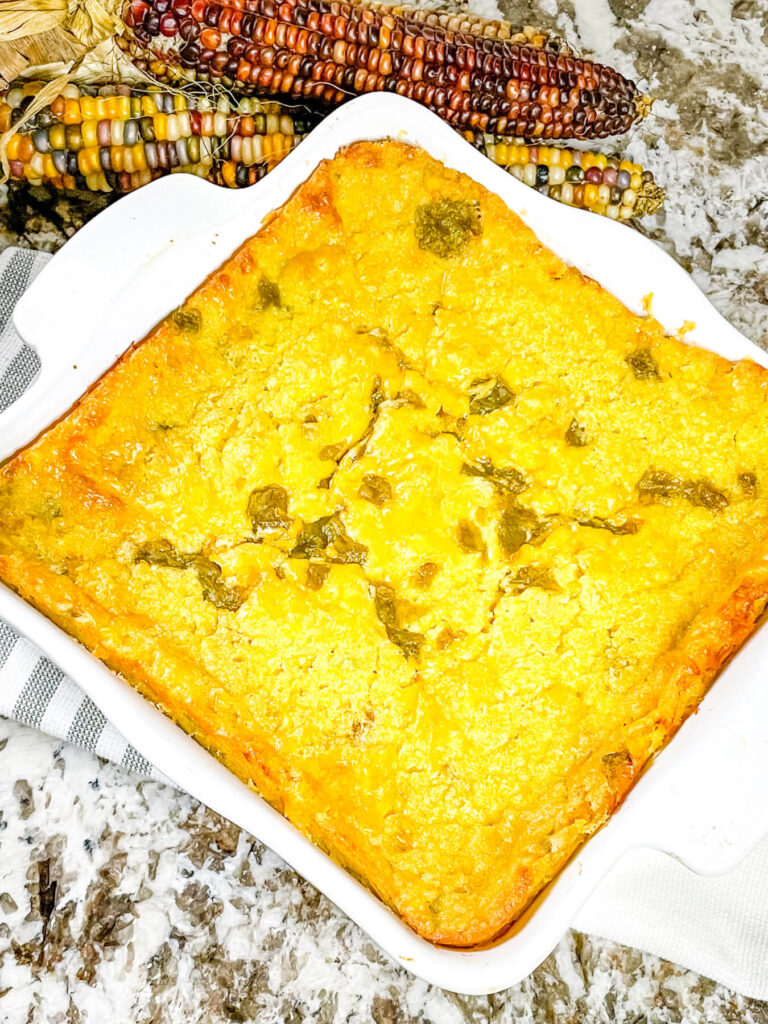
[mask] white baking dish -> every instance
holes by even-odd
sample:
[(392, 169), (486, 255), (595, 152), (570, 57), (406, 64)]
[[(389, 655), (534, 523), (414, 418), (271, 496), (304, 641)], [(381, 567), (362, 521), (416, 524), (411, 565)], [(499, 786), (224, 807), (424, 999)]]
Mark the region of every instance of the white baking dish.
[[(394, 95), (371, 95), (355, 100), (330, 116), (264, 182), (244, 191), (227, 191), (185, 174), (162, 179), (122, 199), (81, 230), (51, 261), (18, 304), (14, 318), (19, 333), (41, 355), (42, 371), (26, 395), (0, 416), (0, 459), (9, 455), (53, 421), (134, 342), (180, 302), (244, 240), (257, 231), (266, 214), (282, 204), (320, 162), (355, 140), (390, 137), (416, 144), (499, 195), (560, 256), (594, 278), (635, 311), (641, 312), (645, 295), (653, 294), (653, 313), (671, 333), (689, 321), (696, 325), (687, 338), (731, 358), (749, 357), (768, 365), (768, 357), (724, 321), (678, 265), (651, 242), (624, 226), (557, 204), (528, 188), (485, 159), (429, 111)], [(624, 851), (645, 844), (667, 851), (698, 872), (718, 873), (734, 865), (768, 830), (764, 783), (768, 767), (768, 631), (759, 632), (728, 666), (696, 714), (638, 783), (621, 809), (566, 867), (515, 927), (491, 947), (467, 952), (438, 948), (418, 937), (383, 905), (137, 693), (59, 629), (6, 588), (0, 587), (0, 615), (33, 641), (78, 682), (130, 742), (174, 782), (269, 845), (365, 929), (382, 948), (412, 972), (440, 986), (465, 993), (491, 993), (518, 982), (542, 961), (571, 923), (583, 901)]]

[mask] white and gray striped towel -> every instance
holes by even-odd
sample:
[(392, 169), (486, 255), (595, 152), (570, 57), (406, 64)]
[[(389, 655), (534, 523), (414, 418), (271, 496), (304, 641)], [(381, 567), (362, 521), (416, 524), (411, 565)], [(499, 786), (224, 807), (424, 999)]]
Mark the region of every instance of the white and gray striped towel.
[[(126, 741), (77, 685), (7, 624), (0, 620), (0, 714), (67, 740), (142, 774), (160, 777), (151, 764)], [(22, 341), (14, 330), (11, 319), (15, 303), (50, 258), (48, 254), (10, 247), (0, 254), (0, 412), (9, 407), (26, 389), (40, 369), (40, 361), (36, 352)]]
[[(615, 867), (576, 918), (575, 928), (658, 954), (758, 999), (768, 999), (768, 842), (766, 838), (733, 872), (718, 878), (706, 878), (692, 874), (679, 863), (653, 850), (635, 849)], [(0, 620), (0, 713), (88, 749), (143, 775), (164, 778), (144, 757), (131, 747), (78, 686), (7, 625)], [(33, 379), (40, 365), (35, 353), (18, 339), (9, 321), (15, 302), (49, 257), (21, 250), (8, 250), (0, 256), (0, 410), (8, 406)]]

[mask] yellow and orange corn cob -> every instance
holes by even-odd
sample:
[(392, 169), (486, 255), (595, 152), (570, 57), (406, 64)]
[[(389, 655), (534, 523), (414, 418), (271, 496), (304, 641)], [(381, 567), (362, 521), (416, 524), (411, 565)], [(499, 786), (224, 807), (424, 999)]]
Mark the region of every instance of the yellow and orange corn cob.
[[(187, 97), (157, 89), (143, 93), (124, 86), (83, 87), (67, 84), (57, 98), (25, 122), (23, 115), (44, 83), (28, 82), (0, 94), (0, 133), (5, 133), (5, 152), (11, 177), (36, 184), (47, 183), (59, 188), (128, 192), (170, 171), (187, 171), (232, 188), (256, 183), (300, 141), (311, 122), (278, 103), (244, 98), (233, 108), (226, 98)], [(465, 137), (490, 159), (528, 185), (557, 200), (622, 221), (655, 212), (663, 202), (664, 192), (641, 166), (619, 157), (561, 147), (535, 146), (466, 131)], [(18, 131), (10, 130), (21, 120)]]
[(126, 0), (122, 16), (136, 46), (128, 46), (129, 54), (161, 69), (177, 69), (176, 74), (192, 80), (217, 82), (242, 94), (273, 93), (335, 105), (363, 92), (391, 91), (423, 103), (456, 127), (534, 139), (602, 137), (626, 131), (647, 109), (648, 99), (639, 95), (635, 84), (611, 68), (566, 54), (430, 25), (403, 8), (373, 7), (317, 0)]
[(652, 173), (643, 169), (640, 165), (616, 155), (612, 156), (562, 147), (530, 146), (521, 141), (512, 143), (486, 136), (476, 140), (479, 149), (496, 164), (503, 167), (521, 181), (560, 202), (623, 221), (654, 213), (662, 206), (665, 196), (664, 189), (655, 183)]
[[(279, 103), (244, 98), (234, 109), (223, 96), (214, 101), (161, 91), (137, 92), (125, 86), (90, 88), (67, 84), (59, 96), (6, 138), (5, 153), (12, 179), (25, 179), (34, 184), (49, 183), (59, 188), (126, 192), (174, 170), (188, 171), (232, 187), (246, 186), (258, 180), (299, 142), (308, 124)], [(0, 100), (0, 133), (8, 132), (22, 117), (43, 83), (32, 82), (8, 90)]]

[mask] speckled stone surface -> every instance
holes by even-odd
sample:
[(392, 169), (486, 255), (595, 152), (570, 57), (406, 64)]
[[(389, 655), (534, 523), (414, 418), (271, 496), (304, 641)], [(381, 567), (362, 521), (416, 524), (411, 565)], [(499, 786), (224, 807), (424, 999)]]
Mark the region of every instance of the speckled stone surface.
[[(462, 997), (431, 988), (389, 963), (358, 928), (259, 844), (173, 789), (137, 779), (98, 759), (14, 724), (0, 721), (0, 1023), (5, 1024), (178, 1024), (218, 1024), (231, 1021), (405, 1024), (481, 1024), (523, 1022), (640, 1024), (748, 1022), (768, 1024), (768, 1004), (749, 1000), (654, 956), (571, 932), (542, 966), (520, 985), (492, 997)], [(730, 321), (768, 349), (768, 0), (500, 0), (503, 12), (517, 22), (555, 27), (575, 44), (632, 76), (658, 99), (653, 116), (615, 145), (650, 167), (669, 192), (666, 210), (641, 228), (682, 263)], [(52, 201), (37, 191), (0, 197), (0, 245), (20, 244), (53, 250), (103, 204)], [(475, 10), (497, 13), (493, 0), (477, 0)]]

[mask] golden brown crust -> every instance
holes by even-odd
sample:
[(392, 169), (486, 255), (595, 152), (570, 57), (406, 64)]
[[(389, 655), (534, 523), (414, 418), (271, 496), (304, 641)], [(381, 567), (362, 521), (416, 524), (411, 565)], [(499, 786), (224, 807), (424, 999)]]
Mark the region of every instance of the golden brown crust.
[(171, 316), (119, 362), (58, 425), (0, 469), (0, 577), (129, 681), (431, 941), (464, 948), (491, 941), (513, 923), (574, 852), (616, 809), (647, 763), (698, 704), (718, 670), (754, 628), (768, 598), (767, 371), (745, 361), (735, 365), (669, 338), (547, 252), (497, 197), (409, 146), (363, 143), (322, 165), (268, 224), (190, 297), (178, 322)]

